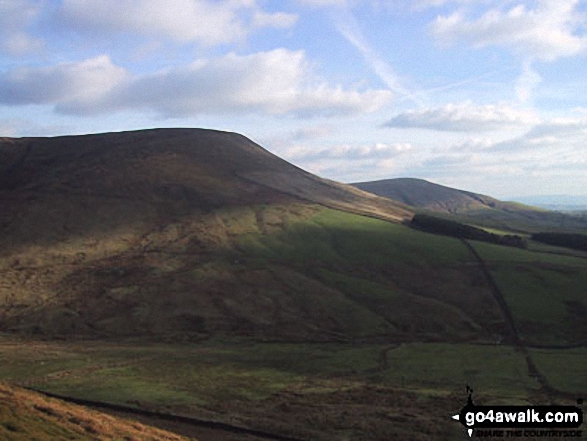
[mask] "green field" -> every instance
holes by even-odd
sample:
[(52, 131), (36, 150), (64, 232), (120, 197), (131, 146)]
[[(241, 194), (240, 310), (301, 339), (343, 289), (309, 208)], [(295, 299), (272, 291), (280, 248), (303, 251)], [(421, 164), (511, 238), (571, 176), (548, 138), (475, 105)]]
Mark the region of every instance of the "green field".
[(536, 349), (531, 351), (532, 356), (539, 370), (546, 376), (553, 387), (559, 390), (573, 394), (577, 394), (578, 397), (583, 397), (587, 395), (587, 363), (587, 348), (579, 348), (555, 351), (546, 349)]
[(522, 338), (530, 344), (549, 345), (560, 345), (584, 343), (587, 335), (587, 278), (587, 260), (579, 257), (534, 252), (475, 242), (475, 247), (487, 265), (495, 281), (499, 287), (511, 311)]
[[(362, 439), (360, 434), (371, 433), (374, 440), (409, 431), (423, 423), (430, 433), (419, 431), (423, 439), (453, 439), (459, 428), (446, 418), (462, 407), (466, 398), (465, 385), (470, 384), (476, 391), (476, 398), (480, 403), (507, 404), (525, 403), (549, 399), (540, 393), (538, 382), (529, 376), (523, 355), (509, 347), (461, 344), (423, 343), (389, 345), (263, 343), (247, 341), (213, 341), (179, 344), (156, 344), (138, 341), (123, 343), (90, 341), (86, 342), (43, 342), (5, 337), (0, 340), (0, 356), (10, 363), (0, 366), (0, 379), (27, 386), (68, 396), (194, 416), (315, 439), (336, 439), (343, 433), (351, 439)], [(579, 394), (585, 385), (584, 366), (587, 354), (582, 350), (535, 350), (532, 355), (551, 383), (565, 391)]]
[[(451, 341), (457, 337), (490, 341), (499, 340), (507, 330), (503, 322), (503, 314), (496, 305), (488, 280), (481, 270), (481, 264), (460, 240), (416, 231), (405, 226), (331, 210), (321, 210), (309, 219), (290, 223), (285, 229), (268, 234), (249, 233), (239, 236), (237, 240), (245, 260), (248, 264), (273, 267), (275, 274), (284, 274), (283, 267), (295, 270), (344, 295), (329, 296), (326, 300), (340, 318), (352, 307), (352, 322), (357, 325), (349, 332), (362, 337), (382, 335), (394, 340), (402, 340), (407, 334), (422, 339), (436, 338)], [(584, 288), (587, 284), (587, 260), (577, 255), (554, 253), (552, 249), (538, 248), (527, 250), (472, 241), (473, 245), (481, 257), (507, 304), (522, 338), (529, 344), (570, 345), (584, 342), (587, 335), (587, 298)], [(314, 287), (307, 285), (305, 293)]]

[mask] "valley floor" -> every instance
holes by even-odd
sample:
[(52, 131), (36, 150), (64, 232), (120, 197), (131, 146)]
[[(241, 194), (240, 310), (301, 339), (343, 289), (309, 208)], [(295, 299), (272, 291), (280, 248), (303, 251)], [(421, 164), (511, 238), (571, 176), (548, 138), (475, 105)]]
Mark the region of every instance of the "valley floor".
[[(465, 385), (474, 387), (476, 404), (575, 403), (576, 398), (585, 397), (587, 390), (587, 349), (528, 349), (536, 365), (553, 389), (547, 390), (529, 373), (524, 354), (510, 346), (478, 344), (422, 343), (390, 344), (297, 343), (265, 343), (246, 340), (210, 340), (199, 342), (160, 343), (145, 341), (43, 341), (5, 335), (0, 340), (0, 380), (59, 395), (166, 414), (179, 415), (292, 439), (309, 440), (386, 440), (393, 439), (444, 440), (465, 439), (466, 435), (459, 424), (449, 419), (466, 403)], [(242, 432), (236, 436), (228, 432), (181, 428), (168, 423), (165, 428), (180, 434), (199, 437), (202, 441), (260, 439)], [(156, 423), (153, 418), (144, 422)]]

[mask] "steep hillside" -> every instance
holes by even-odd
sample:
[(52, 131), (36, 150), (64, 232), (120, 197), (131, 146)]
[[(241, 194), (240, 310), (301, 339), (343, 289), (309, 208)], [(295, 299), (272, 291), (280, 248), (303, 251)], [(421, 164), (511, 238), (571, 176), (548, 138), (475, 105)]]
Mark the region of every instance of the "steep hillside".
[[(132, 132), (49, 138), (1, 139), (0, 144), (0, 303), (0, 329), (56, 335), (163, 335), (167, 333), (241, 333), (246, 331), (276, 335), (298, 335), (326, 331), (318, 315), (311, 324), (303, 322), (293, 330), (288, 326), (280, 327), (281, 320), (276, 312), (266, 317), (265, 297), (285, 302), (283, 282), (269, 272), (261, 276), (242, 264), (244, 253), (235, 239), (250, 234), (273, 234), (328, 207), (395, 221), (405, 220), (413, 214), (402, 205), (310, 174), (278, 158), (241, 135), (209, 130), (185, 129), (163, 129)], [(293, 321), (298, 305), (286, 315)]]
[(394, 220), (402, 220), (411, 215), (403, 206), (358, 190), (352, 187), (319, 178), (286, 162), (239, 134), (199, 129), (157, 129), (141, 131), (67, 137), (7, 139), (0, 140), (0, 193), (10, 203), (2, 213), (4, 227), (11, 222), (18, 212), (25, 206), (29, 212), (44, 202), (62, 210), (77, 209), (76, 215), (85, 231), (91, 222), (93, 229), (104, 230), (108, 226), (93, 220), (97, 210), (78, 203), (82, 199), (95, 208), (117, 207), (126, 218), (117, 220), (116, 225), (137, 221), (132, 209), (140, 207), (143, 211), (138, 217), (144, 220), (145, 215), (157, 216), (163, 210), (167, 216), (180, 215), (197, 211), (203, 212), (223, 207), (253, 204), (297, 201), (314, 203), (338, 209), (345, 209)]
[(488, 226), (520, 231), (538, 231), (539, 228), (557, 230), (579, 230), (587, 228), (587, 222), (583, 219), (513, 202), (504, 202), (489, 196), (452, 188), (429, 182), (421, 179), (407, 178), (398, 178), (377, 181), (356, 183), (351, 185), (367, 192), (401, 202), (416, 209), (445, 215), (458, 216), (461, 220), (477, 223)]
[[(0, 196), (2, 200), (0, 247), (0, 330), (56, 336), (146, 336), (150, 338), (197, 338), (214, 335), (247, 335), (265, 338), (303, 340), (485, 338), (502, 332), (503, 323), (486, 287), (471, 298), (467, 289), (479, 274), (469, 269), (444, 271), (435, 251), (398, 223), (373, 223), (353, 214), (343, 215), (324, 206), (396, 221), (412, 216), (400, 204), (313, 176), (272, 155), (243, 136), (215, 131), (178, 129), (39, 139), (4, 140)], [(476, 296), (490, 312), (479, 315), (470, 300)], [(431, 264), (409, 268), (416, 256)], [(434, 320), (422, 320), (414, 315), (427, 310)], [(419, 283), (436, 275), (441, 278), (432, 285)], [(467, 251), (460, 245), (456, 245), (461, 255)]]

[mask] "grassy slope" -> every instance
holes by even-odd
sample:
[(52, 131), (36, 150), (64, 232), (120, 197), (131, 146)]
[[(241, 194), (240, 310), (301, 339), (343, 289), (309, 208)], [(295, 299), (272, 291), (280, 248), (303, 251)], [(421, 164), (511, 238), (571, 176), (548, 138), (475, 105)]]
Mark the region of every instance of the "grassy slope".
[(585, 344), (587, 336), (587, 298), (584, 288), (587, 282), (587, 260), (581, 257), (533, 252), (482, 243), (474, 243), (475, 247), (488, 266), (510, 309), (522, 338), (530, 344), (543, 345)]
[[(71, 266), (55, 264), (41, 272), (38, 267), (19, 269), (6, 265), (2, 282), (7, 292), (14, 292), (16, 284), (28, 289), (15, 300), (6, 298), (5, 322), (12, 320), (17, 329), (34, 331), (34, 326), (53, 334), (151, 335), (166, 338), (213, 335), (245, 335), (268, 339), (309, 340), (434, 341), (497, 340), (508, 330), (478, 263), (460, 240), (415, 231), (402, 225), (326, 209), (294, 204), (257, 206), (222, 210), (211, 215), (185, 219), (144, 237), (142, 247), (128, 249), (113, 256)], [(570, 344), (585, 341), (582, 311), (586, 302), (582, 288), (587, 278), (586, 259), (477, 243), (475, 245), (504, 294), (525, 338), (532, 342)], [(38, 297), (44, 286), (68, 295), (53, 299)], [(28, 291), (33, 307), (21, 307)]]
[[(261, 267), (271, 266), (273, 273), (287, 281), (292, 270), (337, 291), (336, 297), (328, 297), (329, 308), (333, 311), (340, 307), (339, 321), (348, 315), (348, 321), (358, 327), (353, 331), (357, 336), (382, 335), (394, 339), (426, 338), (431, 339), (484, 337), (500, 332), (499, 315), (486, 289), (479, 282), (479, 273), (469, 266), (470, 257), (465, 247), (458, 240), (416, 232), (404, 226), (323, 209), (306, 222), (300, 222), (275, 235), (247, 235), (239, 242), (250, 259)], [(486, 309), (483, 316), (477, 312), (475, 304), (483, 304)], [(345, 312), (345, 305), (353, 305), (349, 311)], [(306, 291), (310, 288), (297, 285)]]
[[(479, 272), (469, 266), (467, 251), (458, 241), (415, 232), (404, 226), (301, 204), (224, 208), (211, 214), (188, 217), (145, 235), (137, 245), (120, 240), (121, 249), (101, 257), (93, 247), (63, 243), (60, 250), (53, 249), (51, 264), (39, 265), (20, 254), (16, 267), (12, 258), (4, 260), (2, 285), (5, 293), (4, 322), (17, 329), (62, 334), (127, 335), (131, 334), (170, 335), (234, 334), (293, 339), (420, 338), (471, 338), (499, 333), (500, 316), (485, 288), (478, 282)], [(474, 305), (478, 301), (489, 310), (481, 317)], [(436, 318), (432, 320), (418, 320), (423, 312)], [(75, 252), (84, 252), (86, 257), (76, 262)], [(479, 285), (471, 295), (470, 286)]]
[(45, 397), (36, 393), (13, 387), (0, 382), (0, 439), (7, 441), (46, 441), (61, 440), (84, 441), (114, 441), (118, 440), (153, 441), (178, 441), (187, 440), (186, 438), (132, 421), (113, 417), (94, 411)]
[[(371, 199), (302, 172), (238, 135), (211, 131), (171, 130), (3, 142), (1, 149), (12, 165), (5, 171), (0, 190), (10, 203), (2, 212), (4, 231), (0, 238), (0, 322), (5, 329), (56, 336), (81, 335), (107, 336), (138, 335), (172, 339), (220, 335), (243, 335), (266, 339), (310, 340), (433, 341), (494, 340), (508, 331), (484, 274), (461, 241), (414, 231), (405, 226), (324, 208), (328, 201), (372, 208), (372, 215), (384, 207), (380, 199)], [(553, 282), (540, 287), (539, 298), (548, 298), (554, 315), (541, 318), (535, 311), (523, 319), (547, 324), (555, 340), (577, 342), (585, 332), (580, 326), (574, 337), (562, 322), (563, 310), (582, 311), (583, 300), (577, 292), (583, 273), (581, 261), (562, 265), (578, 276), (551, 270), (558, 257), (540, 253), (543, 264), (529, 266), (508, 260), (496, 278), (516, 290), (515, 284), (527, 278), (530, 285), (542, 277)], [(400, 217), (405, 212), (390, 202), (386, 207)], [(313, 194), (315, 204), (301, 200)], [(26, 157), (13, 154), (25, 148)]]
[[(487, 283), (469, 268), (475, 265), (462, 243), (454, 239), (413, 231), (403, 226), (331, 211), (322, 211), (311, 219), (284, 233), (273, 236), (246, 236), (247, 251), (261, 260), (263, 265), (280, 261), (317, 277), (324, 283), (337, 288), (350, 299), (378, 316), (378, 320), (365, 316), (371, 324), (381, 323), (382, 317), (389, 332), (407, 331), (408, 322), (415, 327), (420, 336), (449, 335), (454, 330), (464, 333), (469, 325), (471, 331), (480, 325), (489, 330), (493, 320), (498, 321), (498, 316), (489, 319), (493, 306), (485, 290)], [(525, 340), (534, 344), (574, 344), (584, 342), (587, 335), (584, 312), (587, 301), (583, 287), (587, 281), (587, 262), (585, 258), (524, 250), (473, 242), (502, 291)], [(417, 320), (422, 316), (426, 317), (427, 325)]]

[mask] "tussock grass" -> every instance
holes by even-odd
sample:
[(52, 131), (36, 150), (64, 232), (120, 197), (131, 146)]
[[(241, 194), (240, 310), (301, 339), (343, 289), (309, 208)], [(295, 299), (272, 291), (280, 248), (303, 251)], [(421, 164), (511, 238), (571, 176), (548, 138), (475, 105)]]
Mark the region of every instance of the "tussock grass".
[(53, 399), (0, 382), (0, 439), (7, 441), (51, 441), (60, 440), (83, 441), (187, 441), (186, 438), (133, 421), (114, 417), (81, 407)]

